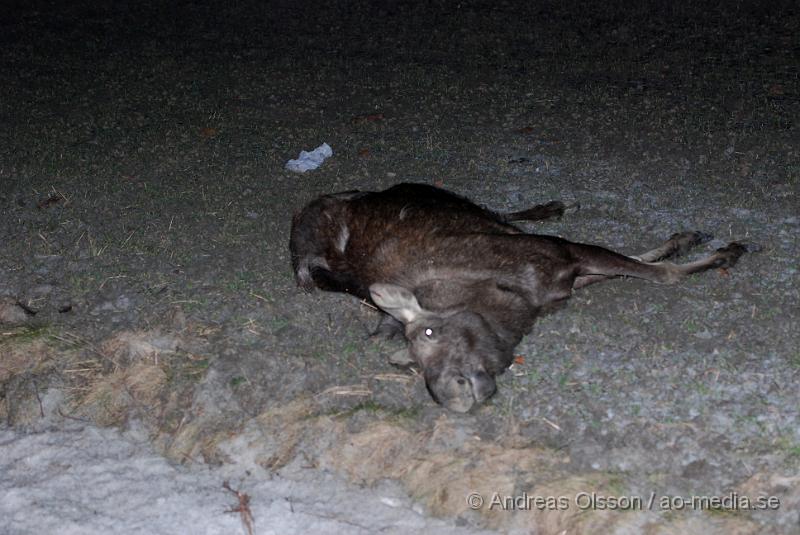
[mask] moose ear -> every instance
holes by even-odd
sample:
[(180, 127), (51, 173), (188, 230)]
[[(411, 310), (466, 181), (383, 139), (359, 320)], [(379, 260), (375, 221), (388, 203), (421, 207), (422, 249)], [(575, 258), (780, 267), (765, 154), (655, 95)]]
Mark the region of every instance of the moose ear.
[(375, 283), (369, 287), (370, 294), (373, 301), (378, 307), (404, 324), (406, 324), (419, 318), (424, 312), (413, 293), (409, 290), (400, 286), (391, 284)]

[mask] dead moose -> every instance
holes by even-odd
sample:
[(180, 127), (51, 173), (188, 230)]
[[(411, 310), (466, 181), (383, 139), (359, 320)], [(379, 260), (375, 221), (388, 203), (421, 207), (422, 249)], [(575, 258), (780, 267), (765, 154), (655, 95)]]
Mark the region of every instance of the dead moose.
[(378, 329), (384, 333), (403, 332), (408, 342), (407, 362), (419, 365), (432, 398), (451, 410), (463, 412), (490, 397), (497, 390), (494, 377), (511, 365), (515, 346), (520, 342), (543, 307), (568, 298), (573, 290), (617, 276), (636, 277), (662, 283), (675, 283), (687, 275), (711, 269), (733, 266), (747, 248), (736, 241), (695, 262), (679, 264), (664, 261), (712, 238), (702, 232), (685, 232), (673, 235), (661, 246), (638, 256), (626, 256), (598, 246), (571, 242), (557, 237), (525, 233), (510, 222), (540, 220), (563, 214), (565, 206), (558, 201), (509, 214), (494, 213), (443, 189), (421, 184), (400, 184), (380, 192), (351, 191), (322, 196), (306, 206), (293, 219), (290, 244), (292, 263), (298, 285), (310, 292), (315, 286), (323, 290), (345, 292), (370, 301), (387, 314)]

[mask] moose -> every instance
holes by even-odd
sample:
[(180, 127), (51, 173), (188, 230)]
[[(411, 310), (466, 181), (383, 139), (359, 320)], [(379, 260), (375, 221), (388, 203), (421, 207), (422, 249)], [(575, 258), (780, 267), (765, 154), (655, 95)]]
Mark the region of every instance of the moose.
[(688, 275), (712, 269), (732, 267), (747, 250), (745, 243), (733, 242), (696, 261), (680, 264), (665, 261), (713, 238), (699, 231), (676, 233), (659, 247), (637, 256), (627, 256), (599, 246), (572, 242), (559, 237), (526, 233), (513, 222), (541, 220), (561, 216), (568, 207), (558, 200), (514, 213), (495, 213), (444, 189), (422, 184), (402, 183), (380, 192), (350, 191), (325, 195), (312, 201), (293, 217), (290, 241), (291, 261), (298, 286), (308, 291), (315, 289), (347, 293), (368, 301), (385, 313), (377, 331), (391, 336), (402, 332), (409, 345), (389, 360), (396, 364), (415, 364), (420, 369), (432, 399), (451, 410), (464, 413), (491, 397), (496, 391), (495, 378), (513, 363), (513, 351), (543, 309), (568, 298), (574, 290), (615, 277), (636, 277), (660, 283), (674, 284)]

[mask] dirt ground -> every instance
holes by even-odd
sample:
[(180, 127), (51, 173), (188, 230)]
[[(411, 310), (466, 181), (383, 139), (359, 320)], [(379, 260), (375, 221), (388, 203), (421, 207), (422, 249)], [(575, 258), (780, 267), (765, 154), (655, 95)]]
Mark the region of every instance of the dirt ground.
[[(0, 27), (0, 416), (16, 427), (76, 418), (119, 427), (143, 422), (160, 451), (179, 462), (233, 463), (231, 443), (247, 443), (253, 462), (278, 472), (290, 466), (334, 472), (365, 485), (396, 479), (429, 511), (473, 526), (532, 533), (799, 533), (800, 527), (800, 329), (799, 293), (800, 167), (800, 11), (795, 2), (575, 2), (414, 1), (348, 3), (282, 0), (273, 2), (96, 2), (57, 4), (31, 1), (4, 12)], [(675, 287), (621, 279), (580, 291), (559, 311), (543, 317), (518, 348), (519, 362), (498, 380), (498, 395), (470, 415), (452, 414), (432, 403), (419, 376), (386, 363), (398, 344), (367, 337), (379, 315), (348, 296), (298, 291), (289, 266), (288, 236), (292, 214), (318, 194), (349, 189), (377, 190), (402, 181), (437, 184), (501, 211), (556, 199), (581, 203), (579, 212), (527, 228), (635, 254), (682, 230), (699, 229), (716, 235), (705, 251), (736, 238), (761, 246), (732, 269), (695, 276)], [(327, 141), (335, 154), (316, 171), (298, 175), (283, 170), (286, 161)], [(491, 503), (494, 496), (565, 497), (568, 507), (500, 507)], [(741, 499), (776, 498), (778, 507), (729, 507)], [(728, 497), (727, 506), (700, 504), (693, 497)], [(479, 491), (486, 503), (472, 511), (465, 499)], [(644, 507), (621, 505), (643, 496)]]

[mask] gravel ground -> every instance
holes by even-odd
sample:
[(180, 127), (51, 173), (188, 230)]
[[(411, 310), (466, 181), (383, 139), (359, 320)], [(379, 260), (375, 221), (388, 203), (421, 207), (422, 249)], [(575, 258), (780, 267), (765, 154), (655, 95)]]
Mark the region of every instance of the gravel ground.
[[(564, 474), (612, 474), (617, 494), (685, 496), (756, 493), (780, 498), (778, 510), (705, 512), (703, 518), (736, 523), (740, 532), (797, 533), (800, 528), (800, 333), (798, 299), (800, 152), (798, 148), (800, 13), (795, 3), (672, 3), (464, 2), (325, 3), (321, 2), (160, 3), (97, 2), (61, 5), (32, 1), (8, 10), (0, 24), (0, 208), (0, 319), (13, 326), (0, 333), (3, 359), (33, 340), (55, 349), (46, 366), (17, 366), (15, 373), (0, 373), (5, 418), (14, 426), (31, 422), (31, 395), (50, 388), (65, 392), (64, 415), (124, 426), (129, 419), (145, 420), (159, 449), (175, 460), (226, 461), (209, 436), (231, 436), (268, 412), (312, 399), (314, 416), (330, 417), (354, 434), (385, 421), (425, 434), (446, 419), (456, 435), (508, 448), (544, 448), (562, 457)], [(499, 394), (473, 414), (457, 417), (432, 404), (419, 377), (391, 368), (385, 357), (398, 346), (366, 337), (378, 314), (343, 295), (303, 294), (294, 287), (287, 247), (291, 214), (320, 193), (352, 189), (379, 190), (402, 180), (438, 184), (500, 211), (557, 199), (580, 203), (582, 209), (559, 220), (529, 226), (530, 230), (603, 245), (634, 255), (680, 230), (699, 229), (717, 236), (705, 250), (737, 238), (761, 246), (731, 270), (705, 273), (674, 287), (622, 279), (582, 290), (563, 308), (542, 318), (518, 349), (520, 363), (498, 380)], [(160, 333), (147, 347), (184, 357), (179, 372), (156, 360), (165, 377), (147, 403), (130, 403), (106, 419), (82, 397), (96, 380), (75, 381), (75, 362), (59, 363), (57, 354), (87, 354), (100, 374), (116, 373), (127, 364), (109, 360), (106, 342), (122, 333)], [(307, 431), (270, 466), (279, 467), (302, 454), (322, 458), (342, 445)], [(287, 159), (328, 142), (335, 154), (318, 170), (300, 176), (282, 169)], [(537, 487), (537, 474), (513, 484), (516, 491)], [(467, 510), (468, 521), (504, 529), (504, 519), (475, 520)], [(465, 438), (442, 448), (461, 451)], [(658, 517), (665, 527), (676, 515)]]

